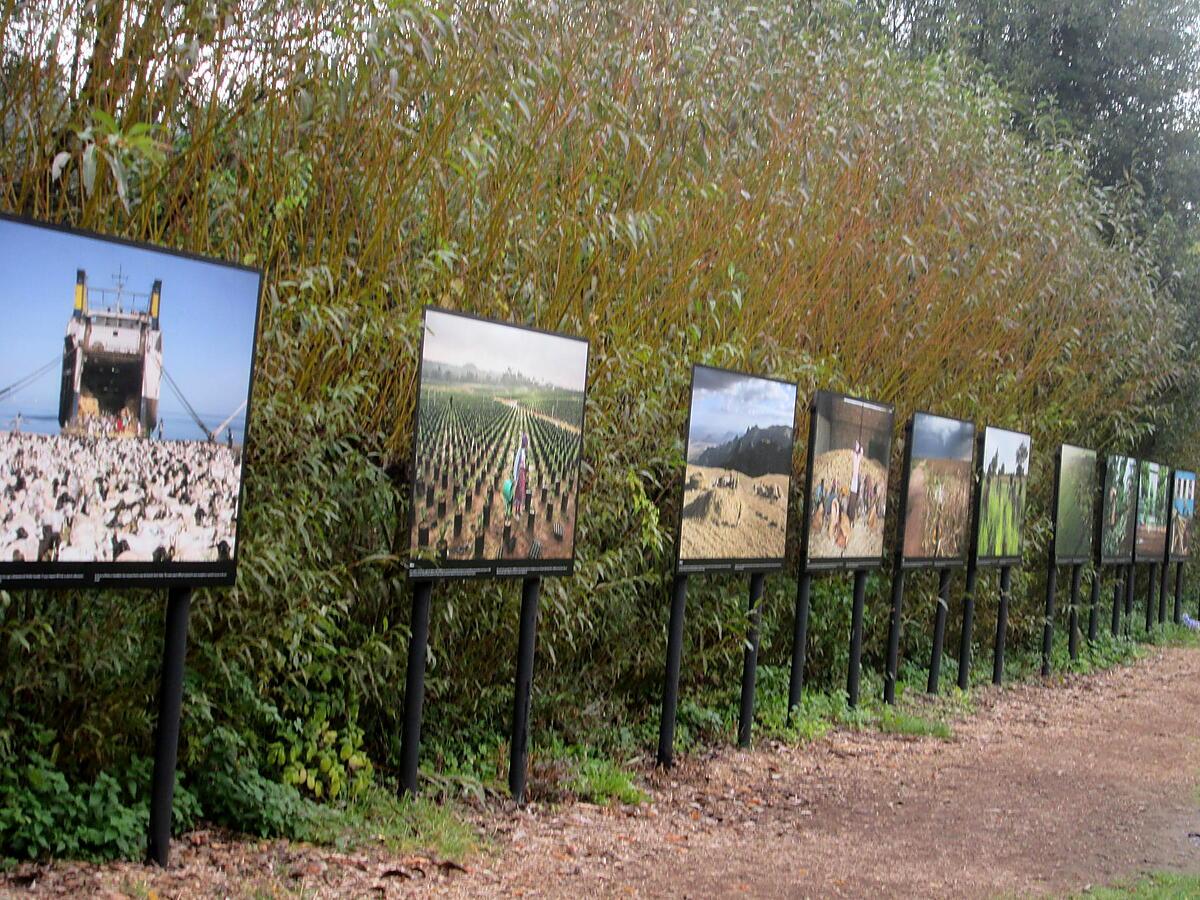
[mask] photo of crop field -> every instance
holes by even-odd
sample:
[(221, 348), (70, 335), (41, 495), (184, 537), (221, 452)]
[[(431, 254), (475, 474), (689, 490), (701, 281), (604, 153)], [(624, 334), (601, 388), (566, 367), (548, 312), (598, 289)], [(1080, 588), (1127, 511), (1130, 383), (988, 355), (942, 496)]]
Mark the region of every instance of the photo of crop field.
[(1174, 473), (1171, 512), (1170, 537), (1170, 550), (1171, 560), (1184, 561), (1190, 558), (1191, 535), (1195, 513), (1195, 501), (1196, 473), (1178, 470)]
[(1060, 562), (1086, 562), (1091, 558), (1094, 544), (1094, 522), (1097, 482), (1096, 464), (1098, 459), (1095, 451), (1065, 444), (1061, 447), (1060, 469), (1055, 518), (1055, 558)]
[(1101, 527), (1101, 561), (1107, 563), (1129, 563), (1133, 557), (1135, 534), (1135, 517), (1137, 496), (1138, 466), (1136, 459), (1119, 455), (1108, 455), (1106, 462), (1105, 481), (1102, 496)]
[(1031, 451), (1031, 435), (987, 426), (985, 430), (981, 470), (977, 558), (982, 561), (1001, 559), (1016, 559), (1021, 556), (1028, 481), (1028, 467)]
[(415, 557), (474, 562), (557, 560), (573, 558), (577, 504), (578, 466), (582, 437), (588, 345), (580, 340), (428, 309), (426, 313), (415, 441), (411, 549)]
[(972, 423), (918, 412), (913, 419), (911, 453), (903, 537), (903, 557), (906, 562), (964, 560), (968, 548), (973, 475), (972, 470), (975, 429)]
[(810, 564), (847, 565), (857, 562), (879, 564), (883, 555), (889, 466), (894, 415), (890, 406), (822, 391), (816, 394), (812, 422), (812, 467), (808, 477), (809, 516), (807, 524), (807, 555)]
[(680, 564), (743, 560), (780, 561), (784, 558), (792, 464), (796, 385), (702, 366), (694, 367), (679, 548)]
[(1171, 469), (1160, 464), (1143, 460), (1139, 464), (1137, 517), (1135, 552), (1137, 560), (1151, 562), (1165, 561), (1170, 500)]

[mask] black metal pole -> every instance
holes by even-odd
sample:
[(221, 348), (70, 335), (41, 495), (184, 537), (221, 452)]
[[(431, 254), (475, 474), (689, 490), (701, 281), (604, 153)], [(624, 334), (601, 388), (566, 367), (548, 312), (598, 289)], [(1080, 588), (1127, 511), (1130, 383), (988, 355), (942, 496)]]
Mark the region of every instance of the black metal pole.
[(1088, 634), (1087, 638), (1090, 644), (1097, 640), (1099, 609), (1101, 598), (1101, 566), (1095, 566), (1090, 587)]
[(1041, 675), (1045, 677), (1050, 675), (1051, 669), (1051, 660), (1057, 584), (1057, 569), (1052, 558), (1048, 569), (1043, 631)]
[(1176, 573), (1174, 589), (1174, 612), (1173, 619), (1176, 625), (1182, 623), (1182, 592), (1183, 570), (1183, 562), (1178, 562), (1176, 568)]
[(759, 627), (761, 619), (761, 602), (765, 578), (762, 573), (753, 573), (750, 579), (749, 610), (749, 631), (744, 649), (738, 733), (738, 746), (747, 748), (750, 743), (754, 716), (756, 672), (759, 643)]
[(1156, 564), (1151, 564), (1149, 571), (1149, 575), (1146, 598), (1146, 614), (1145, 619), (1146, 633), (1149, 634), (1152, 630), (1154, 625), (1155, 611), (1155, 597), (1157, 585), (1157, 568)]
[(852, 619), (851, 628), (849, 665), (847, 683), (847, 691), (848, 705), (852, 708), (857, 706), (859, 700), (863, 625), (867, 571), (857, 569), (854, 574)]
[(898, 663), (900, 636), (902, 625), (902, 612), (905, 572), (897, 562), (893, 570), (891, 606), (891, 618), (889, 626), (888, 651), (884, 685), (884, 701), (889, 704), (895, 704), (895, 688), (898, 675)]
[(1000, 685), (1003, 680), (1007, 624), (1009, 602), (1011, 590), (1011, 566), (1003, 566), (1000, 572), (999, 599), (993, 661), (993, 684)]
[(801, 572), (799, 580), (795, 610), (793, 642), (788, 705), (786, 720), (790, 725), (792, 711), (801, 701), (804, 677), (808, 624), (810, 608), (811, 575), (807, 572)]
[(526, 786), (529, 720), (540, 590), (540, 577), (527, 577), (523, 579), (516, 679), (515, 685), (510, 755), (509, 784), (511, 794), (518, 803), (523, 803)]
[(411, 609), (411, 629), (407, 663), (403, 728), (401, 738), (401, 792), (416, 795), (419, 788), (419, 753), (429, 630), (431, 599), (433, 582), (429, 579), (414, 582)]
[(1082, 566), (1077, 564), (1072, 567), (1072, 575), (1069, 614), (1069, 626), (1068, 645), (1070, 660), (1075, 661), (1078, 656), (1078, 635), (1079, 631), (1078, 614), (1078, 606), (1082, 572)]
[(688, 576), (684, 574), (677, 574), (674, 581), (668, 635), (666, 668), (661, 716), (657, 764), (668, 769), (673, 763), (673, 740), (676, 718)]
[(1125, 588), (1124, 632), (1128, 637), (1131, 633), (1132, 627), (1133, 608), (1136, 585), (1136, 566), (1131, 563), (1127, 565), (1126, 573)]
[(927, 685), (927, 693), (936, 694), (938, 690), (941, 660), (943, 650), (945, 626), (948, 609), (951, 570), (943, 568), (939, 573), (939, 581), (937, 603), (935, 610), (934, 634), (930, 668)]
[(1119, 570), (1113, 582), (1113, 606), (1112, 613), (1111, 632), (1114, 637), (1118, 635), (1121, 629), (1121, 619), (1123, 596), (1123, 581)]
[(974, 558), (969, 561), (966, 577), (966, 588), (964, 596), (962, 628), (959, 652), (959, 667), (957, 683), (960, 689), (965, 690), (969, 687), (972, 647), (973, 624), (975, 607), (975, 596), (977, 585), (977, 567)]
[(160, 678), (149, 818), (147, 854), (149, 862), (164, 868), (168, 866), (172, 823), (173, 803), (183, 691), (188, 624), (192, 592), (190, 588), (170, 588), (165, 616), (163, 657)]
[(1167, 590), (1169, 578), (1169, 567), (1165, 561), (1160, 566), (1159, 596), (1158, 613), (1158, 623), (1161, 625), (1166, 623), (1167, 615)]

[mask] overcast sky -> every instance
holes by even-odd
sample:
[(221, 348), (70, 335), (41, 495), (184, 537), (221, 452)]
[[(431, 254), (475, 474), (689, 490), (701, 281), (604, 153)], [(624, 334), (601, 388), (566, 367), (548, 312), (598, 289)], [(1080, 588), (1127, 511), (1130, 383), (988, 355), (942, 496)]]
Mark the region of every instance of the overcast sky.
[(929, 414), (921, 413), (916, 416), (913, 437), (913, 458), (935, 458), (956, 459), (970, 461), (973, 447), (974, 429), (970, 423)]
[[(985, 472), (999, 452), (999, 465), (1003, 467), (1008, 474), (1014, 473), (1017, 465), (1017, 449), (1024, 445), (1028, 451), (1031, 447), (1031, 439), (1029, 435), (988, 426), (985, 433), (985, 446), (982, 462)], [(1023, 467), (1027, 474), (1029, 467), (1029, 458), (1027, 454)]]
[(742, 434), (753, 426), (763, 428), (781, 425), (794, 427), (796, 394), (795, 385), (748, 375), (727, 372), (698, 365), (695, 370), (689, 442), (708, 442)]
[(423, 360), (459, 366), (471, 364), (484, 371), (499, 374), (509, 369), (526, 377), (572, 391), (584, 391), (586, 382), (588, 344), (584, 341), (433, 310), (426, 310)]

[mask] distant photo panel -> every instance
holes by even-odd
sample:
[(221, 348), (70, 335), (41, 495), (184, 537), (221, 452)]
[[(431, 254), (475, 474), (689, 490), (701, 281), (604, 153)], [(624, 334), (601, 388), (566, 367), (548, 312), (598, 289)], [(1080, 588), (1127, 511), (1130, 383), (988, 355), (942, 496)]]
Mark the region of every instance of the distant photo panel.
[(1192, 534), (1195, 515), (1195, 504), (1196, 472), (1177, 470), (1174, 474), (1171, 513), (1170, 538), (1170, 556), (1172, 560), (1181, 562), (1189, 559), (1191, 554)]
[(686, 453), (687, 462), (682, 503), (678, 557), (679, 572), (779, 568), (784, 563), (793, 455), (796, 385), (787, 382), (698, 365), (694, 367)]
[(1030, 435), (989, 426), (985, 429), (980, 462), (979, 497), (979, 517), (976, 552), (978, 563), (985, 564), (1021, 561), (1032, 440)]
[(1139, 464), (1137, 518), (1135, 550), (1135, 559), (1145, 562), (1164, 562), (1166, 558), (1171, 485), (1171, 471), (1169, 467), (1142, 459)]
[(1113, 454), (1106, 458), (1104, 483), (1101, 500), (1100, 559), (1103, 564), (1129, 564), (1133, 559), (1135, 536), (1135, 520), (1137, 501), (1138, 461), (1130, 457)]
[(810, 469), (808, 473), (806, 539), (808, 569), (856, 568), (881, 565), (884, 552), (884, 531), (887, 511), (889, 467), (895, 410), (888, 405), (820, 390), (814, 398), (810, 430)]
[(1094, 527), (1097, 485), (1097, 456), (1095, 451), (1064, 443), (1060, 450), (1058, 485), (1055, 509), (1055, 559), (1060, 564), (1080, 564), (1088, 562), (1092, 557), (1095, 531)]
[(925, 413), (917, 413), (913, 418), (903, 533), (902, 559), (906, 566), (959, 564), (965, 562), (969, 546), (973, 477), (972, 469), (975, 429), (972, 423)]

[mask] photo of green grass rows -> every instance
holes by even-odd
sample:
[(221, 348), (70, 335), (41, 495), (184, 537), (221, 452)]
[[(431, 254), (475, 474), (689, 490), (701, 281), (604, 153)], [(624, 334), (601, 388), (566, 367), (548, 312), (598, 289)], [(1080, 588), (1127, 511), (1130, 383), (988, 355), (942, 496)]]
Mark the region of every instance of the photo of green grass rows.
[(987, 426), (985, 431), (980, 462), (982, 476), (979, 482), (977, 557), (981, 560), (1010, 560), (1021, 556), (1025, 511), (1028, 492), (1028, 478), (1032, 438), (1028, 435)]

